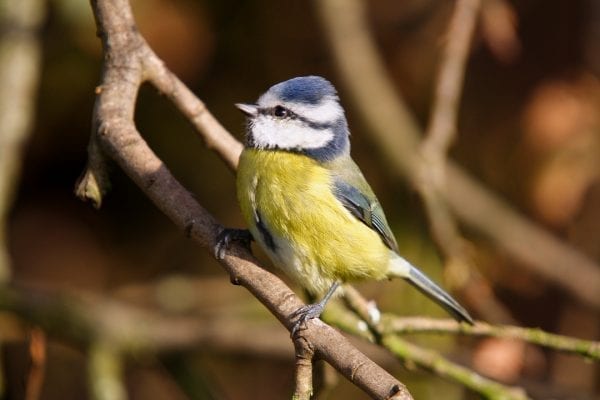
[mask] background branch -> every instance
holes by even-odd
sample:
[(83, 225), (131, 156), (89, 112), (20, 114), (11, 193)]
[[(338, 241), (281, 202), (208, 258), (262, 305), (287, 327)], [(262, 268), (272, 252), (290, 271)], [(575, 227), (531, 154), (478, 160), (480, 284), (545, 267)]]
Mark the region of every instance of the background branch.
[[(374, 140), (391, 169), (406, 178), (418, 187), (420, 180), (421, 159), (416, 155), (422, 131), (402, 99), (394, 91), (383, 62), (370, 35), (366, 17), (366, 4), (358, 0), (322, 0), (315, 3), (336, 64), (345, 87), (357, 110), (369, 126)], [(533, 272), (563, 289), (582, 302), (595, 308), (600, 308), (600, 267), (593, 261), (520, 214), (476, 180), (454, 162), (449, 161), (447, 165), (446, 200), (452, 212), (462, 223), (483, 234)]]
[[(38, 36), (38, 31), (45, 14), (45, 2), (41, 0), (5, 0), (1, 6), (0, 17), (0, 92), (0, 284), (6, 283), (11, 277), (11, 261), (8, 249), (8, 216), (13, 204), (19, 178), (24, 144), (31, 133), (41, 64), (41, 48)], [(0, 362), (0, 398), (4, 398), (5, 386), (3, 363)], [(32, 400), (40, 393), (32, 385), (40, 381), (35, 379), (29, 387)], [(4, 349), (3, 337), (0, 333), (0, 350)], [(35, 377), (43, 376), (43, 368)]]
[(534, 328), (526, 328), (515, 326), (497, 326), (488, 324), (484, 322), (478, 322), (473, 326), (464, 325), (448, 319), (438, 320), (423, 318), (400, 318), (390, 315), (383, 315), (382, 319), (383, 331), (400, 334), (421, 333), (444, 334), (464, 334), (470, 336), (487, 336), (520, 340), (559, 351), (576, 354), (591, 359), (600, 360), (600, 342), (584, 340), (550, 333)]
[(0, 283), (6, 282), (10, 275), (10, 262), (7, 249), (6, 232), (6, 219), (14, 197), (21, 165), (21, 158), (24, 144), (32, 129), (37, 87), (40, 73), (41, 50), (37, 33), (45, 13), (45, 2), (41, 0), (5, 0), (0, 17), (0, 24), (3, 28), (0, 34), (0, 101)]
[(427, 163), (434, 164), (428, 168), (443, 168), (443, 162), (451, 145), (455, 138), (457, 129), (457, 116), (463, 85), (469, 51), (479, 14), (481, 4), (480, 0), (456, 0), (445, 41), (444, 51), (438, 74), (431, 116), (426, 134), (421, 143), (421, 151)]
[[(452, 268), (469, 269), (471, 262), (465, 241), (461, 236), (454, 217), (448, 207), (446, 199), (446, 174), (447, 154), (457, 132), (457, 117), (469, 51), (480, 9), (480, 0), (457, 0), (455, 4), (444, 42), (443, 55), (436, 81), (434, 100), (427, 131), (420, 144), (420, 149), (422, 157), (420, 182), (417, 187), (424, 201), (433, 237), (449, 261), (445, 264)], [(450, 270), (449, 276), (461, 276), (461, 272), (454, 273)]]
[(89, 377), (92, 399), (97, 400), (123, 400), (127, 399), (127, 393), (123, 383), (123, 361), (118, 349), (111, 344), (98, 341), (91, 346), (89, 350)]

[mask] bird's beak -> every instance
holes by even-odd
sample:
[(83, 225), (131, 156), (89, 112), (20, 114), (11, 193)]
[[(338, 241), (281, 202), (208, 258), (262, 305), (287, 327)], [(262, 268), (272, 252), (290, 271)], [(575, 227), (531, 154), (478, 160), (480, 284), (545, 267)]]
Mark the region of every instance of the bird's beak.
[(239, 109), (247, 116), (251, 118), (256, 117), (258, 113), (258, 106), (257, 106), (253, 104), (240, 103), (236, 103), (235, 106)]

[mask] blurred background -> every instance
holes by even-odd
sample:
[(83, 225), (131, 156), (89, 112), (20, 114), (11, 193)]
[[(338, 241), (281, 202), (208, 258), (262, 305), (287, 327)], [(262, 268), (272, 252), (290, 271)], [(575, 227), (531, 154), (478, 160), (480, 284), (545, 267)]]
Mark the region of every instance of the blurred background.
[[(40, 26), (35, 31), (42, 47), (30, 134), (19, 151), (21, 170), (14, 183), (14, 195), (5, 222), (12, 283), (19, 286), (47, 290), (91, 292), (161, 312), (197, 318), (217, 333), (186, 349), (141, 354), (126, 361), (126, 387), (131, 399), (279, 399), (291, 396), (293, 384), (293, 347), (284, 328), (245, 290), (232, 284), (219, 265), (172, 224), (116, 166), (111, 171), (112, 189), (99, 211), (76, 199), (72, 190), (85, 165), (95, 88), (99, 81), (102, 57), (90, 4), (80, 0), (41, 1)], [(600, 262), (600, 81), (600, 3), (593, 0), (486, 0), (466, 71), (453, 159), (522, 214), (595, 260)], [(245, 121), (233, 103), (253, 101), (273, 83), (301, 75), (323, 75), (336, 84), (351, 127), (353, 154), (383, 205), (404, 254), (438, 281), (443, 281), (442, 258), (431, 238), (422, 203), (416, 191), (389, 170), (339, 76), (313, 1), (131, 0), (140, 31), (167, 66), (201, 98), (221, 123), (242, 141)], [(454, 2), (427, 0), (367, 0), (370, 26), (393, 84), (423, 128), (428, 121), (441, 50)], [(421, 336), (414, 339), (507, 384), (524, 386), (534, 398), (600, 399), (600, 374), (597, 363), (500, 340)], [(154, 88), (141, 89), (135, 120), (145, 139), (179, 180), (226, 226), (244, 226), (235, 199), (234, 176), (212, 152), (206, 149), (190, 125)], [(478, 269), (488, 281), (495, 298), (508, 310), (515, 324), (596, 340), (600, 338), (600, 313), (532, 273), (476, 231), (462, 230), (471, 243)], [(90, 399), (85, 348), (48, 337), (41, 399)], [(9, 312), (0, 312), (0, 333), (5, 399), (24, 399), (31, 365), (31, 327)], [(417, 399), (477, 398), (457, 385), (400, 364), (380, 350), (362, 346), (365, 351), (406, 384)], [(386, 311), (404, 315), (444, 316), (443, 312), (400, 281), (358, 285), (360, 291)], [(367, 398), (341, 377), (328, 398)], [(3, 0), (1, 20), (6, 23), (8, 2)], [(506, 322), (492, 315), (475, 315), (493, 322)]]

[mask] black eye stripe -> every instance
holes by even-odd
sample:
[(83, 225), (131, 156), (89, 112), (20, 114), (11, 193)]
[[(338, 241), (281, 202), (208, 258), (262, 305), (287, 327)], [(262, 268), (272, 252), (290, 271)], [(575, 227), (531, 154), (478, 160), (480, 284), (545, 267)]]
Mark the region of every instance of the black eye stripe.
[[(259, 108), (258, 112), (260, 115), (273, 116), (277, 118), (282, 118), (298, 120), (303, 122), (309, 127), (313, 129), (319, 130), (323, 130), (328, 129), (334, 126), (337, 121), (324, 123), (325, 122), (317, 122), (297, 114), (287, 108), (279, 105), (272, 107), (267, 107)], [(286, 114), (285, 116), (277, 116), (275, 112), (279, 109), (285, 110)]]
[(273, 107), (265, 107), (258, 110), (259, 114), (264, 115), (273, 116), (279, 118), (286, 118), (295, 119), (299, 117), (299, 116), (287, 108), (280, 105)]

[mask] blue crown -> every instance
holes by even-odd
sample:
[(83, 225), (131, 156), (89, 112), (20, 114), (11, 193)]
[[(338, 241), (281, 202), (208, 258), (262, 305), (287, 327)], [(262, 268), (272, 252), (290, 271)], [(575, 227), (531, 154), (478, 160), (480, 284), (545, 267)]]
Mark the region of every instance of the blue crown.
[(279, 98), (284, 101), (309, 104), (314, 105), (318, 104), (323, 98), (328, 97), (337, 98), (337, 92), (333, 85), (327, 80), (319, 76), (306, 76), (302, 77), (297, 77), (280, 83), (273, 86), (270, 90), (276, 93)]

